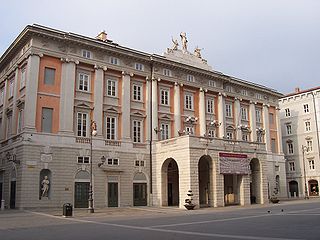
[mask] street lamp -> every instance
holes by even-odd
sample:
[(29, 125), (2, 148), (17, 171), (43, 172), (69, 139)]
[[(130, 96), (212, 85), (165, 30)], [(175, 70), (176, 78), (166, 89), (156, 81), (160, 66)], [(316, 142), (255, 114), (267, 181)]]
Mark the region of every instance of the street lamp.
[(92, 145), (92, 137), (97, 135), (97, 126), (95, 121), (91, 121), (90, 128), (90, 183), (89, 192), (89, 196), (88, 203), (89, 201), (88, 208), (88, 213), (94, 213), (93, 200), (93, 191), (92, 182), (93, 171), (92, 164), (93, 160)]
[(302, 145), (302, 150), (303, 164), (304, 174), (305, 190), (305, 199), (309, 199), (307, 185), (306, 175), (305, 164), (305, 152), (308, 152), (309, 148), (309, 147)]
[[(206, 134), (204, 134), (204, 136), (206, 139), (206, 145), (205, 154), (208, 155), (208, 150), (209, 138), (211, 138), (215, 137), (217, 129), (221, 124), (222, 123), (220, 123), (216, 120), (210, 120), (210, 121), (207, 125), (206, 130)], [(213, 130), (213, 133), (210, 133), (210, 130)]]

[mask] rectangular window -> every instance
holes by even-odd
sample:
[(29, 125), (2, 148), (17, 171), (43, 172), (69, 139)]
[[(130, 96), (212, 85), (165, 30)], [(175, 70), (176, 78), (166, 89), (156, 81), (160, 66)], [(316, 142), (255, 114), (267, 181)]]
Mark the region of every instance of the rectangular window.
[(233, 139), (233, 133), (231, 132), (226, 132), (226, 139), (230, 139), (229, 140)]
[(295, 170), (295, 163), (293, 162), (289, 162), (289, 170), (290, 172), (294, 172)]
[(210, 98), (208, 98), (207, 101), (207, 113), (209, 113), (213, 114), (214, 112), (214, 99)]
[(186, 134), (189, 135), (193, 135), (194, 133), (194, 128), (191, 126), (186, 126), (185, 129)]
[(138, 101), (142, 101), (142, 87), (141, 85), (133, 84), (133, 100)]
[(21, 133), (24, 126), (24, 110), (22, 109), (20, 109), (18, 113), (18, 122), (17, 129), (17, 133)]
[(270, 124), (274, 124), (274, 114), (273, 113), (269, 113), (269, 122)]
[(276, 139), (272, 138), (271, 139), (271, 149), (272, 153), (276, 153)]
[(311, 131), (311, 122), (310, 121), (306, 121), (305, 124), (305, 131), (307, 132)]
[(185, 95), (185, 109), (189, 110), (193, 110), (193, 94), (187, 93)]
[(20, 85), (20, 89), (24, 87), (25, 87), (26, 81), (26, 68), (22, 68), (21, 73)]
[(42, 127), (41, 131), (44, 132), (48, 133), (52, 133), (52, 125), (53, 113), (53, 109), (51, 108), (42, 108), (42, 122), (41, 127)]
[(115, 97), (116, 95), (116, 82), (117, 84), (116, 80), (108, 79), (107, 82), (107, 96), (111, 96)]
[(163, 69), (163, 75), (171, 77), (172, 75), (171, 70), (167, 69)]
[(257, 107), (255, 111), (256, 113), (256, 121), (257, 123), (261, 123), (262, 121), (262, 117), (261, 119), (262, 114), (262, 110), (258, 108)]
[(77, 136), (82, 137), (87, 137), (87, 129), (88, 115), (89, 114), (85, 113), (78, 112), (77, 115)]
[(91, 52), (87, 50), (82, 50), (82, 57), (90, 59), (91, 57)]
[(4, 104), (4, 88), (1, 88), (0, 91), (0, 106)]
[(141, 133), (142, 127), (142, 122), (137, 120), (133, 120), (133, 142), (138, 143), (142, 142), (142, 131)]
[(117, 158), (108, 158), (107, 160), (107, 164), (110, 165), (119, 165), (119, 159)]
[(110, 63), (114, 65), (118, 65), (119, 63), (119, 62), (118, 58), (112, 57), (110, 57)]
[(6, 137), (7, 139), (10, 138), (10, 137), (12, 133), (12, 115), (8, 115), (7, 118), (7, 126), (6, 131), (7, 129), (6, 133)]
[(164, 140), (169, 139), (169, 124), (166, 124), (162, 123), (161, 126), (161, 140)]
[(286, 108), (285, 111), (285, 115), (286, 117), (290, 117), (291, 115), (290, 109), (288, 108)]
[(212, 87), (216, 87), (216, 82), (213, 80), (209, 80), (208, 83), (209, 86)]
[(78, 86), (78, 90), (88, 92), (89, 90), (89, 84), (90, 78), (88, 74), (83, 73), (79, 73)]
[(303, 106), (304, 110), (304, 113), (309, 113), (309, 105), (308, 104), (304, 104)]
[(286, 127), (287, 135), (291, 135), (292, 133), (292, 126), (289, 124), (287, 124)]
[(309, 168), (310, 170), (314, 170), (315, 168), (314, 160), (309, 160)]
[(187, 75), (187, 81), (190, 82), (195, 82), (195, 79), (193, 75)]
[(225, 90), (228, 92), (233, 92), (232, 89), (232, 87), (228, 85), (225, 87)]
[(135, 164), (136, 167), (140, 166), (140, 162), (141, 161), (137, 160), (136, 159)]
[(293, 154), (294, 153), (293, 144), (292, 143), (288, 143), (287, 145), (288, 149), (288, 154)]
[(257, 133), (257, 142), (263, 142), (263, 138), (262, 133)]
[(247, 121), (248, 119), (248, 109), (244, 107), (241, 107), (241, 120)]
[(263, 99), (262, 95), (260, 93), (256, 93), (256, 98), (259, 99)]
[(313, 149), (312, 144), (313, 146), (312, 140), (307, 140), (306, 144), (307, 146), (307, 152), (312, 152)]
[(88, 156), (78, 156), (77, 159), (77, 163), (80, 164), (89, 164), (90, 162), (90, 157)]
[(249, 141), (249, 136), (247, 132), (243, 132), (242, 135), (242, 140), (245, 141)]
[(229, 104), (225, 104), (225, 111), (226, 117), (232, 117), (232, 108), (231, 104), (227, 103)]
[(116, 117), (106, 117), (106, 139), (111, 140), (115, 140), (116, 138)]
[(242, 95), (247, 96), (248, 94), (247, 90), (243, 89), (242, 88), (241, 93)]
[(139, 71), (144, 71), (144, 65), (140, 63), (135, 63), (135, 69)]
[(14, 79), (11, 79), (9, 83), (9, 98), (13, 97), (14, 93)]
[(47, 85), (54, 85), (55, 83), (55, 71), (57, 71), (53, 68), (45, 67), (44, 74), (44, 84)]
[(169, 90), (167, 89), (160, 89), (160, 103), (163, 105), (169, 105)]
[(208, 132), (208, 137), (216, 137), (216, 131), (213, 129), (209, 129)]

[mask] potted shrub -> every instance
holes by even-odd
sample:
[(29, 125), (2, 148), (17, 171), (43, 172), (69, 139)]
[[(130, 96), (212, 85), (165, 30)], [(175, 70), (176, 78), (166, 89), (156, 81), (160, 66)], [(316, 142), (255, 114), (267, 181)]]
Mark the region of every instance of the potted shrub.
[(194, 209), (196, 205), (192, 203), (192, 199), (193, 201), (192, 197), (193, 195), (192, 190), (189, 190), (187, 194), (188, 197), (185, 199), (185, 205), (184, 205), (187, 210), (192, 210)]

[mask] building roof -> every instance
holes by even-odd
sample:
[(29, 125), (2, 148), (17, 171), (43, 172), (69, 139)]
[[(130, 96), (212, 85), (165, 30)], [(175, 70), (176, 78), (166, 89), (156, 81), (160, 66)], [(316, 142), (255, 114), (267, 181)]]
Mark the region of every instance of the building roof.
[(299, 87), (298, 89), (297, 87), (296, 92), (290, 93), (284, 96), (283, 98), (289, 97), (292, 96), (301, 94), (314, 91), (316, 90), (320, 90), (320, 86), (318, 86), (316, 87), (300, 91)]

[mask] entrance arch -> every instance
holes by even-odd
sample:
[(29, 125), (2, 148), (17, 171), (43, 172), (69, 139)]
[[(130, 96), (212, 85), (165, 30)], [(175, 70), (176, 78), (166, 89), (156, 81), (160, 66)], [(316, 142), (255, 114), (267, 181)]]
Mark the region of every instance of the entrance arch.
[(207, 207), (211, 206), (211, 200), (213, 199), (212, 192), (212, 185), (213, 187), (212, 180), (211, 172), (212, 166), (212, 160), (210, 156), (206, 155), (204, 155), (199, 159), (198, 166), (198, 179), (199, 195), (199, 199), (200, 207)]
[(319, 196), (319, 190), (318, 181), (313, 179), (314, 180), (310, 180), (308, 181), (309, 189), (309, 196)]
[(15, 167), (13, 166), (11, 170), (10, 177), (10, 208), (13, 209), (15, 208), (16, 202), (16, 184), (17, 172)]
[(297, 197), (299, 196), (298, 183), (298, 182), (293, 180), (289, 182), (289, 188), (290, 196), (293, 197)]
[(261, 190), (261, 169), (259, 160), (257, 158), (253, 158), (250, 162), (250, 168), (251, 172), (250, 177), (250, 198), (251, 204), (259, 203), (260, 204), (262, 203)]
[(173, 158), (169, 158), (164, 161), (161, 171), (162, 179), (162, 205), (165, 206), (179, 206), (179, 171), (177, 163)]
[(89, 191), (90, 183), (90, 176), (89, 172), (82, 170), (76, 174), (75, 179), (74, 198), (74, 207), (77, 208), (88, 208)]
[(137, 172), (139, 173), (136, 173), (133, 179), (133, 202), (134, 206), (147, 206), (147, 179), (145, 174), (141, 172)]

